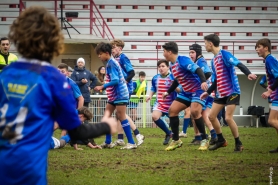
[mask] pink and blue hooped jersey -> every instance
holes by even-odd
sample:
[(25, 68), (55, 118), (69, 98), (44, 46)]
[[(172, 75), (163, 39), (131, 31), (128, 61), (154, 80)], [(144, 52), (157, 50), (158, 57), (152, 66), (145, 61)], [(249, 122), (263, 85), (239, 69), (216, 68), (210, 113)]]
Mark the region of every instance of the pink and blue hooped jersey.
[(165, 100), (164, 101), (162, 97), (164, 92), (168, 92), (167, 91), (173, 83), (174, 79), (173, 75), (170, 73), (165, 77), (163, 77), (159, 74), (155, 75), (152, 80), (152, 84), (151, 91), (156, 93), (157, 97), (156, 96), (156, 101), (154, 105), (154, 110), (160, 110), (161, 112), (168, 113), (169, 108), (176, 97), (176, 92), (172, 92), (171, 94), (167, 96)]
[(183, 56), (178, 56), (175, 63), (174, 64), (170, 63), (172, 73), (175, 79), (177, 79), (179, 84), (180, 84), (185, 92), (194, 92), (201, 89), (201, 82), (199, 76), (196, 74), (195, 73), (196, 69), (200, 67), (192, 61), (189, 57)]
[[(134, 70), (130, 61), (128, 57), (123, 53), (122, 53), (117, 57), (115, 57), (115, 59), (119, 64), (122, 69), (125, 80), (127, 77), (129, 72), (133, 70)], [(132, 94), (134, 90), (133, 85), (133, 83), (131, 79), (130, 82), (127, 83), (128, 90), (130, 94)]]
[(106, 91), (108, 99), (109, 102), (113, 102), (116, 100), (128, 100), (129, 98), (129, 94), (128, 90), (123, 73), (122, 69), (119, 64), (115, 59), (111, 58), (110, 58), (106, 66), (106, 83), (108, 83), (112, 81), (113, 80), (117, 80), (118, 82), (118, 84), (114, 86), (110, 86), (106, 88)]
[[(278, 79), (278, 61), (273, 55), (269, 54), (265, 59), (265, 64), (266, 74), (267, 78), (268, 86), (269, 87), (273, 85), (276, 79), (277, 77)], [(277, 88), (271, 93), (270, 97), (272, 101), (277, 100), (278, 100), (278, 88)]]
[(236, 66), (241, 62), (236, 58), (229, 52), (224, 50), (220, 50), (220, 51), (211, 61), (211, 65), (213, 73), (212, 74), (212, 79), (211, 77), (212, 82), (217, 81), (217, 86), (216, 97), (219, 98), (225, 97), (234, 94), (240, 94), (240, 88), (237, 75), (234, 66)]
[[(47, 177), (46, 175), (49, 144), (53, 131), (54, 121), (57, 121), (62, 129), (70, 130), (75, 128), (81, 124), (75, 108), (75, 102), (73, 93), (65, 77), (55, 68), (48, 63), (34, 60), (30, 61), (22, 60), (9, 64), (0, 74), (0, 140), (0, 174), (1, 184), (34, 184), (43, 185), (47, 184)], [(8, 128), (17, 133), (16, 137), (12, 139), (7, 139), (3, 137), (3, 131)]]

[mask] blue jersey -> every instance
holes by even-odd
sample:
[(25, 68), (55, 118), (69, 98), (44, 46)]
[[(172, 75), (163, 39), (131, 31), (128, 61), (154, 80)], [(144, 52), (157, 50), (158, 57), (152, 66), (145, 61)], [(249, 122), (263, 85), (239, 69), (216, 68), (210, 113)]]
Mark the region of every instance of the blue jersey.
[[(200, 57), (196, 62), (197, 65), (203, 70), (204, 74), (208, 73), (212, 73), (211, 69), (210, 68), (207, 63), (207, 61), (203, 58), (205, 57)], [(210, 77), (207, 81), (208, 86), (212, 85), (211, 84), (211, 82)]]
[(233, 94), (240, 94), (240, 88), (237, 75), (234, 66), (236, 66), (241, 62), (233, 56), (230, 52), (224, 50), (220, 50), (220, 52), (211, 60), (211, 64), (212, 70), (213, 71), (211, 79), (213, 83), (216, 79), (217, 85), (216, 97), (219, 98), (229, 96)]
[[(260, 81), (260, 84), (263, 85), (268, 84), (267, 83), (267, 78), (265, 74)], [(268, 85), (266, 85), (266, 86), (267, 86)]]
[[(268, 87), (272, 86), (278, 77), (278, 61), (273, 55), (269, 54), (265, 59), (265, 66), (267, 77)], [(278, 98), (278, 88), (277, 88), (271, 93), (270, 97), (272, 101), (276, 100), (277, 102)]]
[(189, 57), (183, 56), (178, 56), (176, 61), (174, 64), (170, 63), (171, 70), (173, 75), (178, 81), (178, 83), (182, 86), (184, 91), (189, 92), (194, 92), (201, 89), (201, 82), (199, 76), (196, 74), (195, 73), (196, 69), (200, 67), (192, 61)]
[[(130, 61), (126, 55), (122, 53), (117, 57), (115, 57), (116, 61), (118, 61), (120, 66), (122, 69), (125, 80), (126, 79), (128, 75), (130, 72), (130, 71), (134, 70)], [(132, 80), (129, 80), (131, 81), (127, 83), (128, 90), (130, 94), (132, 94), (134, 90)]]
[(158, 110), (165, 113), (168, 113), (168, 111), (173, 101), (175, 100), (176, 96), (176, 92), (173, 92), (164, 99), (163, 98), (163, 94), (169, 89), (172, 84), (174, 80), (174, 78), (172, 74), (171, 73), (164, 77), (163, 77), (159, 74), (155, 75), (152, 80), (152, 84), (151, 91), (157, 94), (156, 99), (154, 110)]
[(76, 101), (76, 108), (78, 105), (78, 101), (77, 99), (81, 96), (82, 96), (81, 92), (78, 86), (73, 80), (68, 77), (66, 77), (67, 81), (69, 84), (73, 92), (73, 95)]
[[(46, 174), (47, 168), (47, 159), (49, 147), (49, 142), (53, 132), (54, 121), (57, 121), (62, 129), (70, 130), (80, 125), (80, 121), (74, 106), (75, 102), (72, 91), (65, 77), (56, 68), (45, 62), (33, 61), (31, 62), (23, 60), (21, 61), (12, 63), (3, 70), (0, 74), (0, 127), (0, 174), (1, 184), (35, 184), (42, 185), (47, 184), (47, 178)], [(3, 135), (6, 128), (16, 133), (16, 137), (12, 139), (6, 139)]]
[(110, 58), (106, 66), (106, 83), (108, 83), (112, 81), (113, 80), (117, 80), (118, 82), (118, 84), (114, 86), (109, 86), (106, 88), (106, 92), (108, 97), (108, 101), (110, 102), (114, 102), (116, 100), (128, 100), (129, 98), (129, 91), (128, 91), (124, 76), (121, 68), (118, 62), (112, 58)]

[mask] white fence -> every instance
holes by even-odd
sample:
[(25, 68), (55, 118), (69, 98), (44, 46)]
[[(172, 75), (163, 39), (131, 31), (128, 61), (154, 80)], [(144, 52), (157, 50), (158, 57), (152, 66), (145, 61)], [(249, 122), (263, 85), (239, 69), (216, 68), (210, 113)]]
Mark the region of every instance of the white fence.
[[(138, 101), (138, 106), (136, 110), (137, 118), (135, 122), (136, 126), (139, 128), (148, 128), (155, 127), (155, 125), (152, 120), (152, 111), (150, 101), (147, 104), (145, 100), (148, 96), (141, 97), (141, 101), (137, 96), (133, 95), (131, 97)], [(92, 112), (94, 116), (93, 117), (92, 122), (95, 123), (100, 122), (100, 121), (103, 116), (107, 102), (107, 96), (105, 95), (91, 95), (91, 100), (93, 101), (89, 104), (89, 108)], [(135, 116), (132, 112), (129, 104), (127, 107), (127, 113), (130, 117), (134, 117)], [(180, 118), (180, 123), (184, 122), (183, 121), (184, 111), (182, 111), (179, 116)], [(164, 116), (163, 119), (166, 123), (170, 123), (168, 117)]]

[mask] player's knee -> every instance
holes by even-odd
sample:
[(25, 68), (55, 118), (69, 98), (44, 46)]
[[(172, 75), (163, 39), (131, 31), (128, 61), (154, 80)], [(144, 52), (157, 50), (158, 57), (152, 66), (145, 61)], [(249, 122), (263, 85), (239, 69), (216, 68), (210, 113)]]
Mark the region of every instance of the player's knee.
[(60, 142), (60, 147), (58, 148), (62, 148), (66, 145), (66, 141), (64, 140), (59, 140)]

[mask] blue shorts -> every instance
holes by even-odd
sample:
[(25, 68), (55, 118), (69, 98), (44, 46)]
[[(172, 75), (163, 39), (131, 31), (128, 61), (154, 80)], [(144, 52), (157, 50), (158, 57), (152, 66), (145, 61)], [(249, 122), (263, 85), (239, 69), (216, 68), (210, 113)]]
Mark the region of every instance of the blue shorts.
[(114, 106), (118, 106), (125, 105), (125, 107), (128, 103), (128, 100), (116, 100), (112, 102), (110, 101), (108, 101), (108, 103)]
[(206, 110), (206, 108), (210, 108), (211, 110), (212, 106), (213, 103), (214, 99), (214, 98), (210, 96), (208, 96), (205, 103), (205, 106), (203, 106), (202, 110)]
[(177, 98), (180, 99), (184, 100), (188, 102), (189, 102), (189, 106), (187, 105), (189, 107), (191, 103), (195, 102), (201, 104), (204, 108), (206, 101), (207, 100), (201, 100), (200, 98), (201, 94), (205, 91), (201, 90), (196, 90), (198, 91), (191, 93), (193, 92), (185, 92), (183, 91), (177, 95)]

